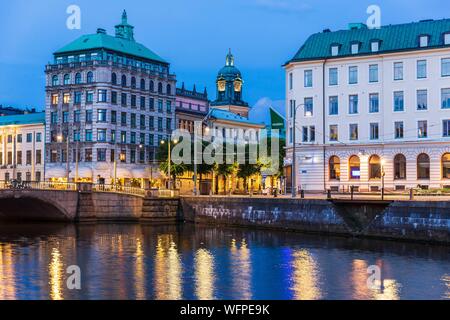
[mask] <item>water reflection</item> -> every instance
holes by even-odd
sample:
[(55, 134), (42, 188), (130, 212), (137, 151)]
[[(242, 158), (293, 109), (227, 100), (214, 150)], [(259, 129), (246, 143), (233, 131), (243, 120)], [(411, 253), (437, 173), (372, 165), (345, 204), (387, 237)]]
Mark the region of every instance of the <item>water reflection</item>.
[(234, 293), (233, 299), (248, 300), (252, 300), (251, 281), (251, 277), (252, 267), (250, 259), (250, 250), (247, 245), (246, 241), (244, 238), (239, 242), (239, 245), (235, 239), (231, 239), (230, 251), (231, 273), (233, 293)]
[[(450, 258), (448, 247), (431, 246), (370, 240), (345, 239), (303, 235), (292, 233), (203, 227), (190, 225), (170, 226), (154, 226), (113, 224), (84, 226), (54, 226), (43, 230), (41, 225), (21, 226), (4, 226), (0, 224), (0, 299), (170, 299), (284, 299), (289, 298), (303, 300), (328, 299), (450, 299)], [(70, 290), (66, 288), (67, 275), (65, 271), (69, 265), (79, 265), (82, 272), (82, 290)], [(369, 275), (366, 268), (375, 264), (381, 269), (381, 277), (371, 289), (367, 284)]]
[(61, 254), (58, 248), (53, 248), (51, 254), (51, 261), (49, 265), (49, 277), (50, 295), (50, 299), (55, 300), (63, 300), (63, 288), (62, 290), (63, 282), (63, 266)]
[(155, 261), (155, 289), (156, 299), (161, 300), (182, 300), (182, 265), (179, 254), (177, 250), (177, 247), (173, 239), (172, 235), (158, 235), (156, 248)]
[(212, 254), (207, 250), (202, 248), (197, 250), (195, 257), (195, 273), (196, 291), (196, 295), (199, 300), (214, 300), (214, 282), (215, 278), (214, 269), (214, 258)]
[(293, 252), (292, 257), (292, 268), (293, 270), (292, 279), (293, 284), (291, 288), (293, 292), (295, 300), (317, 300), (321, 298), (321, 294), (319, 284), (319, 267), (313, 256), (307, 250), (301, 249)]
[(12, 300), (16, 298), (15, 285), (16, 287), (14, 271), (13, 252), (11, 244), (0, 244), (0, 300)]

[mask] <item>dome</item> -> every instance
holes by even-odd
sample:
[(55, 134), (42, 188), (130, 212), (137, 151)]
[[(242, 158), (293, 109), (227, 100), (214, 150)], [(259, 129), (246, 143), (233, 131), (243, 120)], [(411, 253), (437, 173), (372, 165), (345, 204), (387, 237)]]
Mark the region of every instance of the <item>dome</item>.
[(238, 68), (233, 65), (228, 65), (224, 67), (218, 72), (218, 76), (231, 77), (235, 78), (237, 77), (241, 78), (241, 74)]

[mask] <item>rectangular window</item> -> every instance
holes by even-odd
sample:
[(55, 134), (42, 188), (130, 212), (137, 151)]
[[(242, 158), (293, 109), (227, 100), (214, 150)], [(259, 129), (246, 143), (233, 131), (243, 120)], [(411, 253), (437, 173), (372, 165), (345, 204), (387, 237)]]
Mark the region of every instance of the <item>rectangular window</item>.
[(32, 137), (33, 137), (32, 133), (27, 133), (26, 137), (26, 141), (27, 143), (31, 143), (32, 141)]
[(311, 117), (313, 114), (313, 98), (305, 98), (304, 101), (304, 116), (307, 117)]
[(80, 123), (81, 119), (81, 112), (80, 110), (76, 110), (73, 112), (74, 122), (75, 123)]
[(106, 160), (106, 149), (102, 148), (98, 149), (97, 150), (97, 161), (101, 162), (105, 162)]
[(420, 47), (427, 47), (429, 42), (429, 37), (425, 35), (424, 36), (420, 36), (420, 42), (419, 40)]
[(140, 128), (141, 130), (145, 130), (146, 128), (146, 126), (145, 115), (140, 115)]
[(444, 44), (446, 45), (450, 45), (450, 33), (446, 33), (444, 36)]
[(135, 163), (136, 161), (136, 152), (135, 150), (131, 150), (130, 153), (130, 161), (131, 163)]
[(122, 112), (121, 115), (121, 124), (122, 126), (126, 126), (127, 124), (127, 114), (126, 112)]
[(445, 58), (441, 60), (441, 73), (442, 77), (445, 77), (450, 76), (450, 58)]
[(69, 121), (69, 113), (68, 111), (64, 111), (63, 114), (63, 123), (68, 123)]
[(304, 87), (313, 87), (313, 71), (311, 70), (305, 70), (304, 73)]
[(146, 105), (146, 101), (145, 97), (141, 96), (140, 99), (140, 108), (141, 110), (145, 110)]
[(378, 140), (379, 138), (379, 124), (377, 123), (370, 123), (370, 140)]
[(22, 165), (22, 151), (17, 151), (17, 157), (16, 162), (18, 165)]
[(427, 110), (427, 105), (428, 101), (427, 96), (427, 90), (417, 90), (417, 110)]
[(308, 142), (308, 128), (307, 126), (303, 126), (302, 129), (302, 142)]
[(93, 111), (91, 110), (86, 110), (86, 123), (92, 123), (93, 119)]
[(450, 120), (443, 120), (443, 137), (450, 137)]
[(329, 140), (333, 142), (334, 142), (338, 141), (338, 125), (330, 125), (329, 128)]
[(376, 64), (374, 64), (369, 66), (369, 82), (372, 83), (377, 83), (379, 80), (379, 78), (378, 73), (379, 75), (378, 69), (378, 65)]
[(149, 116), (149, 130), (154, 130), (154, 116)]
[(86, 94), (86, 103), (88, 104), (92, 104), (94, 99), (94, 92), (92, 91), (88, 91)]
[(172, 111), (172, 105), (171, 101), (166, 101), (166, 109), (167, 113), (171, 113)]
[(130, 122), (131, 128), (136, 128), (136, 114), (132, 113), (131, 116)]
[(32, 163), (32, 152), (31, 150), (27, 150), (26, 153), (26, 165), (31, 165)]
[(172, 129), (172, 120), (171, 118), (167, 118), (166, 121), (166, 129), (169, 131), (173, 130)]
[(155, 110), (154, 99), (155, 98), (149, 98), (149, 107), (150, 111), (154, 111)]
[(113, 91), (111, 93), (111, 103), (115, 105), (117, 104), (117, 92)]
[(57, 105), (59, 101), (59, 95), (57, 94), (52, 94), (51, 100), (51, 104), (53, 105)]
[(394, 123), (395, 129), (395, 139), (403, 139), (404, 137), (404, 125), (403, 121), (398, 121)]
[(360, 45), (359, 43), (355, 43), (351, 45), (351, 53), (353, 54), (357, 54), (359, 53), (359, 49)]
[(70, 93), (64, 93), (63, 96), (63, 104), (69, 104), (71, 100), (71, 96)]
[(107, 110), (105, 109), (98, 109), (97, 112), (97, 122), (106, 122), (107, 120)]
[(121, 104), (122, 106), (126, 106), (127, 104), (127, 94), (125, 93), (121, 93)]
[(131, 107), (134, 108), (137, 106), (137, 100), (136, 95), (131, 95)]
[(74, 104), (78, 104), (77, 105), (81, 104), (82, 93), (80, 92), (75, 92), (74, 95)]
[(98, 102), (107, 102), (107, 90), (106, 90), (100, 89), (102, 90), (98, 90)]
[(106, 129), (97, 129), (97, 141), (100, 142), (106, 142)]
[[(17, 137), (17, 143), (22, 143), (22, 134), (18, 134)], [(0, 139), (1, 141), (1, 137)]]
[(339, 53), (339, 46), (335, 45), (334, 44), (331, 48), (331, 52), (332, 56), (337, 56)]
[(116, 130), (111, 130), (111, 140), (109, 140), (113, 143), (117, 142), (116, 141)]
[(397, 81), (399, 80), (403, 80), (403, 62), (397, 62), (395, 63), (394, 64), (394, 80)]
[(158, 131), (163, 131), (163, 119), (160, 117), (158, 117)]
[(425, 60), (420, 60), (418, 61), (417, 62), (417, 79), (423, 79), (427, 78), (427, 61)]
[(446, 88), (441, 90), (441, 98), (442, 104), (441, 102), (442, 109), (449, 109), (450, 107), (450, 88)]
[(85, 162), (92, 162), (92, 149), (90, 148), (86, 149), (85, 150)]
[(130, 135), (130, 143), (132, 144), (136, 144), (136, 134), (135, 132), (131, 132)]
[(76, 142), (80, 141), (80, 131), (78, 130), (73, 130), (73, 140)]
[(158, 112), (161, 113), (163, 112), (163, 100), (159, 99), (158, 102)]
[(418, 138), (426, 138), (428, 137), (427, 126), (427, 121), (418, 121)]
[(338, 115), (339, 111), (338, 104), (338, 96), (330, 96), (329, 99), (329, 115)]
[(349, 68), (349, 84), (357, 84), (358, 82), (358, 67), (356, 66), (352, 66), (350, 67)]
[(330, 86), (334, 86), (338, 85), (338, 69), (336, 68), (330, 68), (329, 71), (329, 84)]
[(51, 112), (51, 122), (52, 124), (56, 124), (58, 121), (58, 116), (57, 112)]
[(315, 126), (310, 126), (309, 131), (309, 141), (311, 142), (315, 142)]
[(42, 162), (42, 151), (40, 150), (36, 150), (36, 164), (41, 164)]
[(121, 131), (121, 133), (120, 142), (124, 144), (125, 143), (127, 143), (127, 135), (126, 131)]
[(289, 73), (289, 90), (292, 90), (293, 88), (293, 74), (291, 73)]
[(349, 114), (357, 114), (358, 112), (358, 95), (350, 95), (349, 98)]
[(379, 50), (379, 43), (380, 45), (379, 41), (372, 41), (371, 44), (371, 51), (374, 52), (378, 52)]
[(42, 133), (38, 132), (37, 134), (36, 132), (36, 142), (41, 142), (42, 140)]
[(85, 141), (90, 142), (94, 141), (93, 140), (92, 131), (91, 129), (87, 129), (86, 131), (85, 129)]
[(377, 93), (373, 93), (369, 95), (369, 113), (378, 113), (379, 111), (379, 94)]
[(349, 127), (349, 136), (350, 140), (354, 141), (358, 140), (358, 125), (356, 124), (350, 124)]
[(397, 112), (404, 111), (404, 95), (403, 91), (396, 91), (398, 92), (394, 92), (394, 112)]
[(117, 122), (117, 112), (114, 110), (112, 110), (111, 113), (111, 122), (112, 124), (116, 124)]

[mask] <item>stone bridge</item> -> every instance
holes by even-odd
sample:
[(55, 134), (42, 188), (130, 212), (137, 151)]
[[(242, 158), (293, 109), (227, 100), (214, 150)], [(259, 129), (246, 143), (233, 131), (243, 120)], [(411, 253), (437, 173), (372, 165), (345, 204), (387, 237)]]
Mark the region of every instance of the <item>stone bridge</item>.
[(178, 198), (157, 198), (150, 195), (103, 191), (83, 190), (76, 188), (69, 190), (36, 189), (32, 188), (14, 189), (0, 189), (0, 220), (64, 221), (121, 220), (132, 221), (151, 220), (167, 222), (179, 220), (178, 203)]

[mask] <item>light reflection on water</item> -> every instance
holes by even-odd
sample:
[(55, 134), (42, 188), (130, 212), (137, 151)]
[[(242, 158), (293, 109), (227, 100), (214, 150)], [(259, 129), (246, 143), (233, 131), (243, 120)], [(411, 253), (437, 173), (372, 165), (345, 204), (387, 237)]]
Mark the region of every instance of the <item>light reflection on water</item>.
[[(450, 256), (448, 247), (369, 240), (361, 240), (312, 236), (291, 233), (237, 229), (222, 229), (189, 225), (159, 226), (118, 224), (92, 225), (54, 225), (0, 225), (0, 299), (187, 299), (286, 299), (305, 300), (328, 299), (369, 299), (373, 300), (398, 299), (450, 299)], [(82, 271), (82, 290), (68, 290), (66, 286), (67, 277), (66, 268), (71, 265), (79, 265)], [(367, 284), (368, 275), (367, 268), (375, 264), (381, 269), (381, 280), (375, 282), (377, 288), (370, 288)]]

